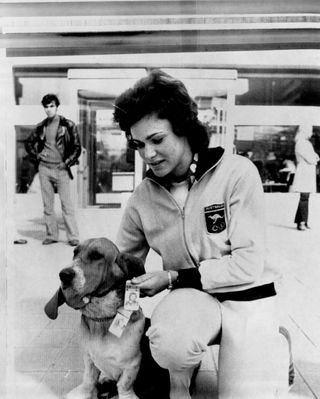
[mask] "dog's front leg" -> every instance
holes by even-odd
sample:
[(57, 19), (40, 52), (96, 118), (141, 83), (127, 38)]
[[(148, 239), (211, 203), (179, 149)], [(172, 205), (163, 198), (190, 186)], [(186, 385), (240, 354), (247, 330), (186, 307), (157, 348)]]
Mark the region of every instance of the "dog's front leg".
[(139, 399), (134, 392), (133, 387), (133, 385), (138, 373), (140, 364), (137, 365), (132, 367), (124, 370), (117, 384), (118, 394), (118, 398), (121, 399)]
[(91, 359), (90, 354), (85, 353), (83, 358), (84, 362), (84, 367), (83, 380), (81, 384), (77, 387), (64, 396), (64, 399), (97, 399), (97, 383), (99, 378), (100, 372), (94, 364)]

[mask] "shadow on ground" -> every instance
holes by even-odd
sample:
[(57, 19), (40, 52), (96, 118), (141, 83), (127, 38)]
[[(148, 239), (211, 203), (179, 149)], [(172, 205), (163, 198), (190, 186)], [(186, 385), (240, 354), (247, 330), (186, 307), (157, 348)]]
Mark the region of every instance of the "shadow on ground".
[[(29, 223), (34, 225), (34, 229), (18, 229), (18, 233), (22, 236), (28, 238), (32, 238), (41, 241), (45, 238), (45, 224), (43, 218), (33, 218), (28, 221)], [(65, 228), (64, 223), (62, 218), (58, 218), (58, 224), (59, 232), (64, 231), (65, 231)]]

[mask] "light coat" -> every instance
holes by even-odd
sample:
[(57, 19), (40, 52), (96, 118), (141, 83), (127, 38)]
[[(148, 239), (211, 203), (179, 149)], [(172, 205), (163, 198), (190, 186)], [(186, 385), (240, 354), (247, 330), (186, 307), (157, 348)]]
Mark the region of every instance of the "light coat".
[(297, 164), (295, 175), (292, 187), (292, 192), (312, 193), (316, 192), (316, 165), (319, 159), (319, 155), (315, 152), (311, 143), (309, 140), (301, 137), (297, 141), (295, 147), (295, 153)]

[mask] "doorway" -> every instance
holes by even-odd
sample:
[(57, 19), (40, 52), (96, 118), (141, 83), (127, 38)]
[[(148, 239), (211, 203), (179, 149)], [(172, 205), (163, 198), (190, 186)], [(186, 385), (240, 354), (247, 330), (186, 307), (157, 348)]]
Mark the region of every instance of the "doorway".
[(113, 110), (114, 98), (104, 97), (99, 93), (79, 89), (78, 98), (80, 106), (80, 131), (85, 152), (87, 158), (86, 162), (88, 166), (87, 184), (88, 200), (88, 205), (98, 205), (102, 207), (119, 207), (121, 204), (121, 193), (131, 193), (135, 186), (135, 171), (134, 152), (127, 145), (127, 141), (124, 134), (113, 121)]

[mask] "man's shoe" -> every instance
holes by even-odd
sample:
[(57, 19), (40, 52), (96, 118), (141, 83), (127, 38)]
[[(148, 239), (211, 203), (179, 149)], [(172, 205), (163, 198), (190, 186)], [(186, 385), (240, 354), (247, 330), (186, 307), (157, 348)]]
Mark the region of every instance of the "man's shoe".
[(303, 222), (301, 222), (297, 224), (297, 229), (301, 231), (305, 231), (306, 229), (305, 223)]
[(15, 241), (14, 239), (14, 244), (27, 244), (27, 240), (25, 239), (16, 239)]
[(70, 246), (75, 246), (79, 245), (79, 240), (75, 239), (71, 240), (69, 240), (68, 243)]
[(58, 241), (53, 239), (47, 238), (42, 242), (42, 245), (48, 245), (53, 244), (58, 242)]

